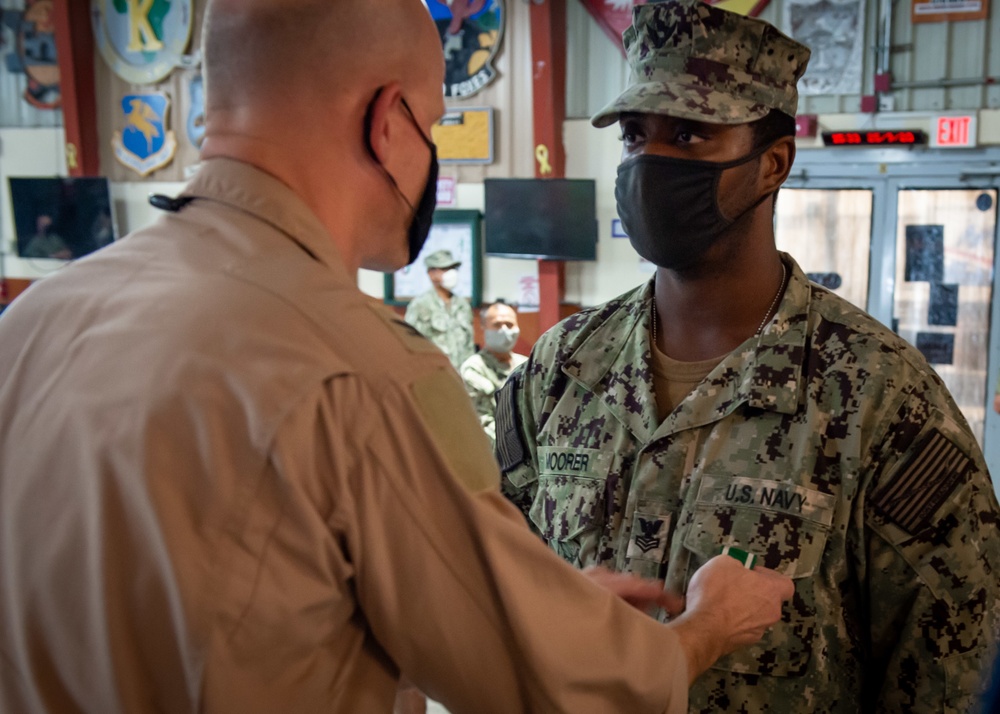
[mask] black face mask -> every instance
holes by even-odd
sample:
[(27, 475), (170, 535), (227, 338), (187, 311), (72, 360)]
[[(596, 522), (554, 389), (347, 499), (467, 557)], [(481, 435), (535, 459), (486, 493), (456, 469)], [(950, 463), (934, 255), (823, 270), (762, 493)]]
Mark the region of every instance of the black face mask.
[(430, 150), (431, 156), (428, 178), (417, 206), (413, 206), (400, 189), (396, 181), (380, 162), (371, 144), (371, 124), (374, 105), (382, 90), (380, 87), (369, 104), (366, 112), (364, 130), (364, 139), (368, 152), (380, 167), (390, 181), (397, 192), (411, 210), (412, 216), (408, 231), (408, 253), (407, 266), (415, 261), (426, 241), (432, 224), (436, 201), (437, 180), (439, 168), (436, 151), (436, 145), (424, 135), (405, 99), (401, 100), (412, 123)]
[(618, 214), (634, 248), (639, 255), (658, 266), (681, 271), (696, 264), (727, 228), (763, 202), (770, 194), (766, 194), (733, 218), (726, 218), (718, 206), (718, 187), (723, 170), (746, 164), (760, 156), (769, 147), (764, 146), (739, 159), (728, 162), (714, 162), (672, 158), (654, 155), (642, 155), (624, 162), (619, 166), (615, 192)]

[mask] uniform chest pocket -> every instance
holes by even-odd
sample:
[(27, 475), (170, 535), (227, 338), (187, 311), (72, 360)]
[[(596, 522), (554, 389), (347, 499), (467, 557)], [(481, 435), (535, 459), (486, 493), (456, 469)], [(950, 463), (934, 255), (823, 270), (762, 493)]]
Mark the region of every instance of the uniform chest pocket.
[(528, 516), (543, 537), (560, 556), (579, 565), (582, 555), (595, 549), (605, 522), (604, 511), (606, 481), (611, 461), (611, 454), (597, 450), (554, 447), (538, 447), (538, 488)]
[(453, 322), (448, 315), (439, 312), (433, 314), (430, 321), (430, 325), (433, 330), (438, 333), (444, 333), (450, 331), (453, 325)]
[(769, 630), (760, 643), (720, 659), (713, 668), (741, 673), (772, 676), (795, 676), (806, 672), (812, 655), (811, 647), (817, 625), (816, 582), (834, 517), (835, 496), (782, 482), (738, 477), (719, 478), (704, 476), (683, 540), (684, 546), (690, 553), (687, 583), (697, 569), (726, 545), (735, 546), (755, 554), (761, 564), (794, 579), (796, 596), (783, 607), (783, 619)]

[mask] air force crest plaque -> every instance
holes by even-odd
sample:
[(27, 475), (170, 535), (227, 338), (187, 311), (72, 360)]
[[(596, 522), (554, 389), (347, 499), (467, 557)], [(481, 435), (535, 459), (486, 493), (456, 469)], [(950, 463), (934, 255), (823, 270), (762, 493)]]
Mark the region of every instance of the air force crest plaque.
[(115, 132), (112, 143), (116, 159), (121, 163), (144, 177), (171, 162), (177, 147), (174, 132), (167, 129), (167, 121), (169, 109), (169, 97), (163, 93), (144, 93), (123, 96), (121, 106), (124, 116), (124, 129)]
[(6, 65), (9, 72), (26, 74), (28, 82), (23, 96), (27, 102), (40, 109), (55, 109), (61, 105), (60, 74), (57, 58), (53, 12), (53, 0), (27, 0), (22, 11), (0, 10), (3, 23), (14, 32), (14, 47), (6, 56)]
[(166, 78), (175, 67), (187, 64), (184, 53), (190, 41), (193, 23), (192, 0), (91, 0), (92, 25), (96, 42), (103, 57), (115, 73), (127, 82), (135, 84), (149, 84)]
[(426, 4), (439, 31), (446, 63), (444, 94), (448, 97), (463, 98), (472, 96), (489, 84), (497, 76), (492, 63), (499, 49), (506, 20), (503, 0), (427, 0)]

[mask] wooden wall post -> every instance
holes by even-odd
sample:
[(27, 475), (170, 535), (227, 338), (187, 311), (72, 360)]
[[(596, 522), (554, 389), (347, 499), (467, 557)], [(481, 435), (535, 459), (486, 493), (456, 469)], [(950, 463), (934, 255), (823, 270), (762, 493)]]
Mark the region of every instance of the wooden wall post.
[[(563, 142), (563, 128), (566, 112), (565, 92), (566, 80), (566, 0), (530, 0), (535, 168), (535, 178), (565, 178), (565, 150)], [(563, 261), (540, 260), (538, 265), (540, 301), (539, 313), (540, 329), (544, 332), (560, 320), (560, 308), (565, 292), (565, 271)]]
[(54, 0), (53, 7), (55, 31), (60, 75), (61, 99), (65, 133), (67, 170), (70, 176), (96, 176), (100, 174), (94, 65), (95, 49), (89, 9), (91, 3), (75, 0)]

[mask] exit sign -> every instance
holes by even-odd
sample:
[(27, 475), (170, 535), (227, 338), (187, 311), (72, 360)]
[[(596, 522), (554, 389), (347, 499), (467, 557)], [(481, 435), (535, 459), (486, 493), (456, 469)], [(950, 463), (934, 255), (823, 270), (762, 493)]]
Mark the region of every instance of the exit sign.
[(976, 118), (971, 115), (944, 115), (936, 117), (932, 138), (931, 146), (938, 148), (962, 148), (973, 147), (977, 146), (976, 125)]

